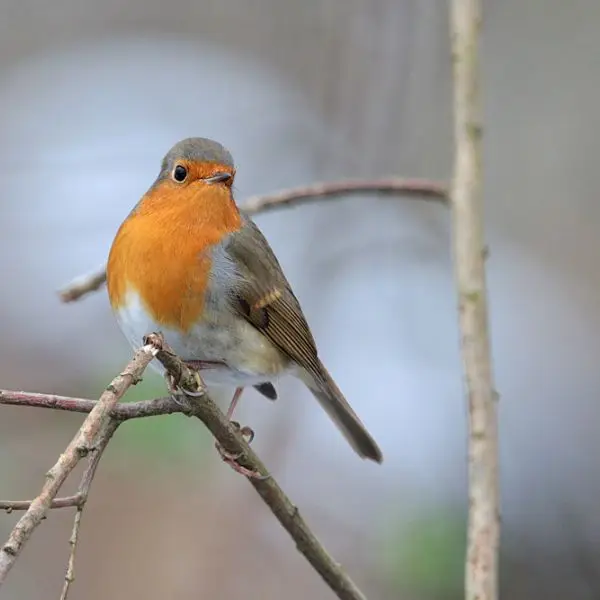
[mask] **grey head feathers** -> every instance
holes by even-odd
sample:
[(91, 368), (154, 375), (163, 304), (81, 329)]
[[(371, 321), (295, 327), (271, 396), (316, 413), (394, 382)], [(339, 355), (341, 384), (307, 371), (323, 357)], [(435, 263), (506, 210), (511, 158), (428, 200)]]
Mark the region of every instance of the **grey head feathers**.
[(212, 162), (222, 164), (232, 168), (234, 167), (233, 159), (229, 151), (221, 144), (213, 140), (206, 138), (195, 137), (185, 139), (174, 145), (168, 152), (163, 159), (159, 178), (163, 177), (171, 172), (177, 160), (185, 160), (193, 162)]

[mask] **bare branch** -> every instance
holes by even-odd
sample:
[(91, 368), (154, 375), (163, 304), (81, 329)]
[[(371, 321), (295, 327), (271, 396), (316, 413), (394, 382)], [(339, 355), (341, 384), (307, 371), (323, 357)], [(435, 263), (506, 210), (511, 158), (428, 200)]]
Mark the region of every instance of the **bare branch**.
[(499, 510), (496, 396), (494, 388), (488, 327), (488, 321), (483, 224), (480, 92), (478, 53), (481, 13), (480, 0), (453, 0), (451, 18), (454, 88), (455, 140), (455, 166), (452, 196), (455, 268), (459, 300), (459, 317), (462, 351), (469, 409), (469, 509), (468, 542), (465, 578), (466, 600), (496, 600), (498, 595)]
[[(241, 208), (245, 212), (250, 215), (328, 198), (336, 198), (359, 194), (400, 195), (421, 199), (427, 199), (447, 204), (447, 189), (443, 184), (427, 180), (390, 177), (385, 179), (377, 180), (350, 180), (335, 182), (318, 183), (296, 188), (288, 189), (265, 195), (259, 195), (249, 198)], [(97, 270), (81, 276), (74, 280), (58, 292), (62, 302), (73, 302), (92, 292), (100, 289), (106, 280), (105, 265)]]
[[(97, 403), (95, 400), (76, 398), (40, 393), (5, 390), (0, 390), (0, 404), (16, 406), (20, 406), (61, 410), (70, 412), (89, 413)], [(118, 404), (113, 407), (110, 413), (111, 417), (121, 421), (138, 418), (164, 415), (176, 413), (185, 413), (185, 410), (170, 397), (151, 400)], [(0, 502), (0, 509), (4, 507)]]
[(91, 451), (94, 440), (113, 407), (131, 385), (138, 382), (143, 371), (156, 354), (156, 347), (151, 343), (138, 350), (123, 372), (112, 381), (90, 413), (75, 436), (57, 462), (48, 472), (41, 493), (34, 500), (13, 529), (8, 540), (0, 549), (0, 587), (24, 546), (51, 506), (53, 500), (69, 474), (83, 457)]
[(78, 540), (82, 514), (89, 495), (90, 488), (102, 455), (114, 433), (118, 427), (120, 423), (112, 419), (108, 419), (104, 424), (99, 432), (90, 456), (88, 465), (82, 477), (78, 492), (79, 499), (73, 525), (71, 536), (69, 542), (71, 549), (65, 576), (65, 580), (60, 600), (67, 600), (71, 584), (75, 578), (75, 554)]
[[(214, 402), (210, 399), (196, 373), (192, 371), (166, 347), (160, 335), (152, 334), (144, 342), (152, 342), (154, 348), (160, 348), (156, 355), (176, 382), (188, 402), (186, 406), (172, 398), (163, 398), (135, 403), (113, 404), (109, 414), (113, 418), (107, 423), (115, 428), (124, 420), (179, 412), (198, 418), (206, 425), (221, 446), (230, 454), (238, 456), (238, 462), (250, 471), (260, 473), (268, 477), (264, 480), (248, 478), (260, 496), (294, 540), (299, 550), (341, 600), (364, 600), (364, 596), (344, 571), (327, 552), (300, 515), (298, 510), (267, 471), (265, 467)], [(0, 404), (58, 409), (73, 412), (94, 412), (99, 403), (90, 400), (51, 395), (1, 390), (0, 395)], [(89, 488), (84, 486), (83, 482), (77, 495), (65, 498), (51, 499), (46, 507), (84, 506)], [(38, 500), (32, 502), (14, 501), (0, 502), (0, 507), (8, 510), (31, 509)], [(71, 540), (74, 553), (81, 515), (76, 516)], [(74, 554), (71, 554), (65, 585), (72, 579)], [(89, 473), (89, 483), (94, 473), (88, 469), (84, 475), (84, 480)], [(200, 391), (205, 393), (200, 397), (192, 395)], [(95, 447), (100, 448), (100, 440)]]
[[(51, 509), (75, 507), (79, 505), (81, 500), (80, 494), (76, 494), (71, 496), (60, 498), (55, 498), (51, 503), (49, 508)], [(32, 503), (32, 500), (27, 500), (25, 501), (0, 501), (0, 510), (4, 510), (8, 513), (15, 511), (28, 510)]]
[(399, 195), (421, 199), (427, 199), (443, 203), (447, 201), (447, 188), (439, 183), (426, 180), (391, 177), (386, 179), (376, 180), (348, 180), (337, 182), (331, 182), (317, 183), (302, 187), (284, 190), (266, 195), (259, 195), (249, 198), (241, 208), (245, 212), (251, 215), (309, 202), (319, 201), (325, 198), (336, 198), (357, 195), (375, 194), (380, 195)]

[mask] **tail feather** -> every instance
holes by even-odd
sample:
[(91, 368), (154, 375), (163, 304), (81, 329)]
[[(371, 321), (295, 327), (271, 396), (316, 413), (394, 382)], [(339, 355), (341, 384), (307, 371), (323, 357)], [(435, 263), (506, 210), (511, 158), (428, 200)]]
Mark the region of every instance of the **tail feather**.
[(317, 369), (312, 370), (301, 369), (299, 375), (323, 408), (359, 456), (379, 463), (383, 461), (382, 452), (357, 415), (346, 400), (324, 366), (320, 363)]

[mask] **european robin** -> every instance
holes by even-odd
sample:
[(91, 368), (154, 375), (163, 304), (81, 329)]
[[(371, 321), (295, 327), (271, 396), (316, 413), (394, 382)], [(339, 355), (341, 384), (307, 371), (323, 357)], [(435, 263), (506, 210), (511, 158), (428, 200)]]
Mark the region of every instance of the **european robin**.
[(304, 382), (359, 456), (381, 463), (382, 455), (379, 447), (344, 397), (318, 356), (317, 347), (301, 308), (270, 245), (252, 220), (238, 209), (231, 192), (236, 171), (231, 154), (220, 143), (204, 138), (188, 138), (176, 144), (164, 157), (158, 177), (121, 225), (112, 244), (107, 265), (107, 285), (110, 302), (120, 327), (132, 345), (138, 346), (145, 334), (161, 330), (168, 345), (188, 364), (199, 372), (208, 385), (230, 385), (236, 389), (228, 414), (229, 419), (244, 387), (251, 385), (270, 400), (278, 397), (272, 383), (284, 374), (291, 374)]

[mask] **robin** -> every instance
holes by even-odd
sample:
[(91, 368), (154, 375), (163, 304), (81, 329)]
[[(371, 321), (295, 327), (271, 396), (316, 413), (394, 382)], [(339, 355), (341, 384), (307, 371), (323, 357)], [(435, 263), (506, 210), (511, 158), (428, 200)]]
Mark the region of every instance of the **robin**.
[(321, 362), (314, 339), (300, 306), (271, 247), (254, 222), (239, 210), (233, 198), (232, 186), (236, 172), (231, 154), (220, 143), (204, 138), (188, 138), (176, 144), (164, 157), (158, 177), (121, 225), (112, 244), (107, 265), (107, 285), (110, 302), (120, 327), (132, 345), (137, 346), (148, 332), (161, 331), (168, 345), (210, 385), (228, 385), (236, 389), (227, 414), (230, 420), (243, 389), (251, 385), (268, 399), (276, 400), (277, 394), (272, 382), (284, 374), (291, 374), (304, 382), (359, 456), (381, 463), (382, 453)]

